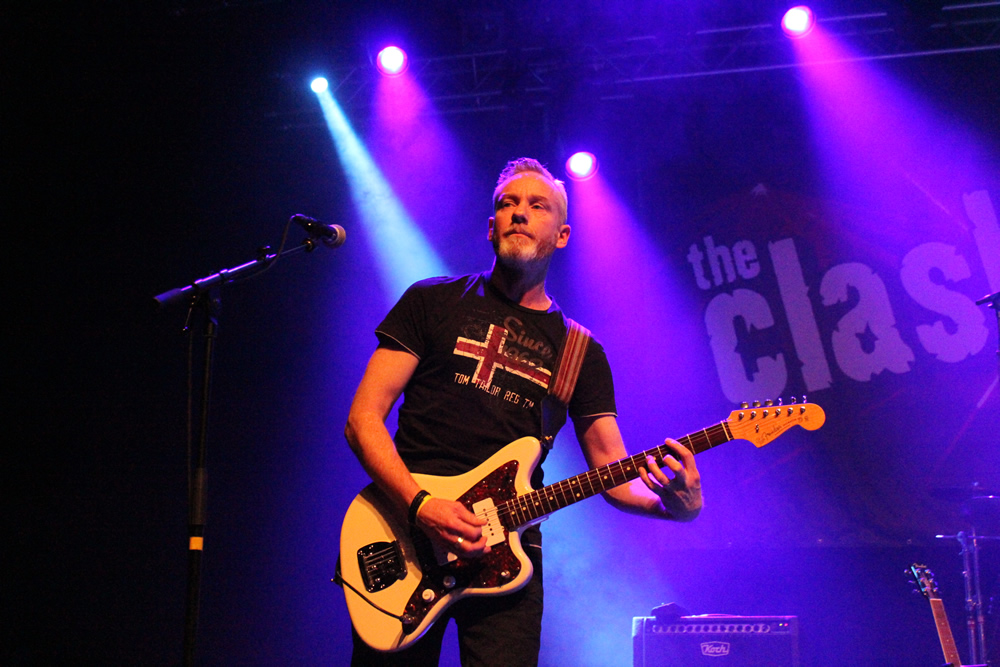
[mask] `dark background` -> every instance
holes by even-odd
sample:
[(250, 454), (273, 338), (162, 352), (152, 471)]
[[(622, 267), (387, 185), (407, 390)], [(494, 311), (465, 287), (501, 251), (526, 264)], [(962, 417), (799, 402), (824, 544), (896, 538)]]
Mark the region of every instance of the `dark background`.
[[(658, 3), (506, 3), (502, 9), (472, 3), (164, 2), (83, 2), (9, 11), (4, 106), (4, 217), (13, 236), (7, 369), (12, 429), (5, 602), (13, 617), (4, 627), (4, 664), (174, 664), (180, 661), (186, 579), (185, 312), (155, 310), (152, 295), (253, 258), (259, 245), (277, 245), (286, 218), (298, 211), (345, 225), (353, 235), (342, 249), (288, 257), (258, 279), (227, 288), (223, 294), (209, 446), (209, 498), (199, 654), (203, 664), (345, 664), (350, 634), (340, 590), (332, 582), (341, 516), (365, 478), (340, 436), (351, 396), (375, 341), (371, 331), (393, 299), (383, 294), (336, 155), (307, 83), (318, 70), (370, 76), (370, 57), (382, 40), (394, 36), (426, 56), (538, 47), (564, 50), (641, 32), (689, 36), (697, 28), (773, 18), (760, 3), (660, 8)], [(823, 398), (831, 421), (821, 436), (792, 435), (762, 451), (737, 447), (705, 462), (707, 514), (688, 531), (622, 518), (596, 500), (546, 524), (548, 608), (542, 661), (547, 664), (629, 664), (631, 618), (674, 599), (697, 613), (786, 614), (801, 618), (803, 665), (924, 665), (941, 663), (927, 604), (911, 597), (902, 571), (916, 559), (935, 568), (964, 657), (962, 577), (957, 542), (932, 537), (964, 529), (960, 502), (930, 491), (998, 484), (996, 392), (979, 412), (967, 411), (995, 375), (996, 326), (991, 331), (983, 350), (959, 368), (933, 366), (922, 357), (910, 373), (853, 384), (840, 377)], [(683, 258), (690, 240), (736, 228), (745, 237), (778, 239), (788, 235), (749, 229), (725, 216), (727, 198), (761, 182), (790, 195), (800, 211), (823, 193), (794, 68), (678, 78), (616, 92), (608, 80), (554, 74), (541, 93), (514, 76), (496, 108), (452, 110), (440, 118), (463, 151), (460, 169), (433, 175), (430, 184), (459, 179), (456, 196), (479, 207), (440, 218), (441, 200), (411, 212), (456, 273), (481, 270), (489, 261), (484, 232), (489, 188), (506, 159), (530, 153), (555, 167), (583, 140), (602, 156), (602, 171), (678, 277), (690, 273)], [(883, 61), (882, 72), (933, 101), (935, 112), (976, 136), (976, 172), (986, 176), (948, 189), (951, 205), (963, 190), (988, 189), (998, 202), (996, 50)], [(654, 423), (625, 427), (631, 446), (694, 430), (729, 414), (699, 328), (705, 298), (694, 292), (690, 359), (680, 366), (702, 368), (695, 380), (668, 369), (666, 398), (697, 408), (652, 408)], [(639, 374), (616, 376), (623, 419), (663, 401)], [(614, 340), (620, 323), (590, 319), (612, 356), (629, 368), (631, 339)], [(369, 88), (358, 86), (343, 106), (361, 135), (370, 129)], [(570, 435), (548, 468), (550, 482), (583, 469)], [(553, 274), (553, 289), (565, 306), (587, 307), (565, 268)], [(871, 244), (836, 256), (899, 269), (896, 248), (885, 260)], [(867, 457), (879, 441), (897, 460), (912, 450), (915, 460), (900, 468)], [(996, 546), (984, 548), (984, 592), (989, 598), (997, 572)], [(922, 20), (913, 10), (894, 14), (901, 36)], [(716, 51), (705, 51), (693, 71), (726, 66)], [(987, 292), (980, 268), (968, 297)], [(909, 247), (934, 236), (915, 228)], [(817, 274), (835, 262), (812, 257)], [(952, 397), (954, 415), (936, 401)]]

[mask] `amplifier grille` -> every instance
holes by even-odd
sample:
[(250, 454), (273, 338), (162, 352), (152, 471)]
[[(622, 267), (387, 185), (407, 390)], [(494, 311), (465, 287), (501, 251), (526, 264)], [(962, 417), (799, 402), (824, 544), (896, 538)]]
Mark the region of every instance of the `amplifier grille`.
[(654, 622), (646, 631), (663, 634), (682, 634), (686, 633), (703, 634), (752, 634), (785, 633), (793, 632), (792, 623), (787, 620), (779, 621), (750, 623), (714, 622), (698, 622), (692, 618), (693, 622), (685, 623), (659, 624)]

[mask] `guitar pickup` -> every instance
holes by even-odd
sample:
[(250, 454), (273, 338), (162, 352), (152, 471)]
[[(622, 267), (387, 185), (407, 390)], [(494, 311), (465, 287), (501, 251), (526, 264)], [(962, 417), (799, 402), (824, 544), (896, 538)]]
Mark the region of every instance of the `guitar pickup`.
[(392, 542), (375, 542), (358, 549), (357, 555), (360, 570), (366, 590), (370, 593), (380, 591), (405, 578), (407, 573), (406, 563), (397, 540)]
[(487, 541), (487, 546), (493, 546), (506, 541), (506, 535), (493, 499), (488, 497), (480, 501), (473, 504), (472, 510), (477, 516), (487, 519), (487, 524), (483, 526), (483, 533), (486, 537)]

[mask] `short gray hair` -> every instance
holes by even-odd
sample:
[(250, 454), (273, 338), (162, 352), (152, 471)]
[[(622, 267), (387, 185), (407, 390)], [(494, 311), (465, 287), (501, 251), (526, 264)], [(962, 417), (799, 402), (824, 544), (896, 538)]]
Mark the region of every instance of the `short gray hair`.
[(568, 212), (568, 198), (564, 182), (556, 178), (537, 159), (523, 157), (509, 161), (500, 174), (493, 195), (494, 213), (498, 207), (501, 187), (520, 173), (533, 172), (542, 176), (553, 188), (557, 196), (556, 202), (562, 223), (566, 223)]

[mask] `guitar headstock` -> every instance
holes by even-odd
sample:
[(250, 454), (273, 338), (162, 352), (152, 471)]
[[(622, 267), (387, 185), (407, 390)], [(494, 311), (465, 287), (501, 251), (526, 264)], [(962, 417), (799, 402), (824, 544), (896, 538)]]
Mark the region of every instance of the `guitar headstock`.
[(925, 565), (915, 563), (909, 567), (908, 573), (913, 577), (912, 581), (917, 585), (919, 590), (928, 600), (939, 599), (938, 589), (933, 577), (933, 572)]
[(785, 406), (780, 398), (776, 404), (769, 399), (762, 406), (760, 401), (754, 401), (753, 404), (743, 403), (740, 409), (732, 412), (727, 421), (730, 430), (734, 438), (748, 440), (758, 447), (762, 447), (792, 427), (797, 425), (809, 430), (816, 430), (825, 423), (825, 413), (821, 407), (815, 404), (806, 403), (804, 398), (800, 404), (794, 397), (789, 404)]

